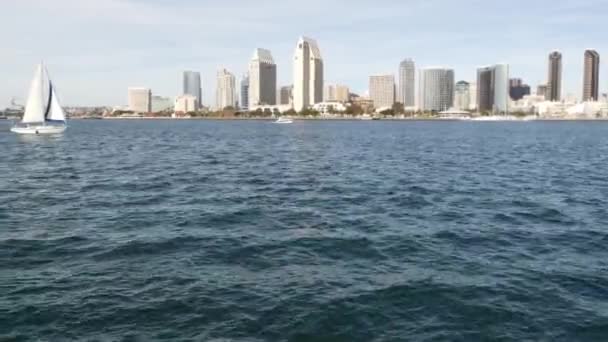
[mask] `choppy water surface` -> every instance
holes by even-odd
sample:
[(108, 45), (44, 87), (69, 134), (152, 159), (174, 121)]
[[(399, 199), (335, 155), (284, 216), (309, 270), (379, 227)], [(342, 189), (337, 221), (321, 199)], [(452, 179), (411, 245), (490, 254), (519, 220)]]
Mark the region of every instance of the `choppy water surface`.
[(7, 121), (0, 126), (0, 339), (11, 341), (192, 341), (320, 341), (485, 340), (608, 341), (608, 123), (320, 122), (275, 125), (266, 122), (74, 121), (63, 137), (19, 137), (9, 133)]

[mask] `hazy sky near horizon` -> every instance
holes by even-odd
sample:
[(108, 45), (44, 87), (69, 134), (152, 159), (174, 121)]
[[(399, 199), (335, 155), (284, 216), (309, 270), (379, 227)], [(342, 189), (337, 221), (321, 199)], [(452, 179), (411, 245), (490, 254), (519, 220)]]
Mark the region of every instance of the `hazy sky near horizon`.
[[(35, 65), (41, 59), (45, 60), (65, 105), (126, 105), (127, 86), (149, 86), (155, 95), (172, 96), (181, 94), (181, 70), (196, 70), (202, 73), (205, 105), (214, 104), (216, 71), (223, 66), (241, 78), (255, 47), (270, 48), (277, 64), (279, 85), (292, 84), (292, 56), (298, 37), (304, 35), (317, 39), (324, 59), (326, 83), (348, 84), (354, 92), (364, 93), (367, 89), (369, 74), (396, 74), (399, 62), (405, 58), (414, 58), (418, 67), (441, 65), (454, 68), (457, 80), (475, 81), (477, 66), (500, 63), (510, 63), (512, 77), (521, 77), (534, 88), (546, 79), (548, 53), (556, 48), (564, 53), (564, 95), (571, 93), (580, 97), (582, 82), (583, 53), (586, 48), (596, 48), (603, 57), (608, 55), (605, 24), (608, 19), (607, 0), (514, 0), (508, 1), (452, 0), (306, 0), (226, 0), (222, 1), (185, 0), (1, 0), (0, 29), (3, 33), (0, 69), (0, 107), (6, 106), (14, 95), (24, 102)], [(602, 93), (608, 89), (608, 65), (602, 60), (600, 81)]]

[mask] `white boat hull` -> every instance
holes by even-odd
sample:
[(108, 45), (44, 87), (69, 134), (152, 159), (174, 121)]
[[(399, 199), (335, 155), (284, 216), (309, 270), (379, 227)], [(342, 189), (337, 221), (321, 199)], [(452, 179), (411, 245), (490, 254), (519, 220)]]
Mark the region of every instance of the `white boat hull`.
[(63, 125), (37, 125), (35, 126), (21, 126), (23, 127), (17, 126), (11, 128), (11, 132), (19, 134), (44, 135), (53, 134), (60, 134), (64, 132), (67, 126)]
[(292, 124), (294, 120), (285, 118), (281, 118), (277, 120), (273, 123), (280, 124)]

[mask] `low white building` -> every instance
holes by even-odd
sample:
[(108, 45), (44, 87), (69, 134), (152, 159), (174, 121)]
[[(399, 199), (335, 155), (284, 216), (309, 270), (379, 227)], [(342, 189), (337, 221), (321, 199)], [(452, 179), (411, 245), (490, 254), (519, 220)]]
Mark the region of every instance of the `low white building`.
[(567, 109), (567, 113), (569, 117), (586, 118), (590, 118), (605, 117), (608, 113), (608, 104), (601, 102), (584, 102), (575, 105)]
[(258, 105), (250, 106), (249, 110), (250, 112), (254, 112), (258, 110), (265, 111), (269, 111), (273, 113), (277, 112), (282, 113), (290, 110), (294, 108), (292, 104), (288, 104), (286, 105)]
[(338, 113), (342, 113), (342, 112), (346, 111), (347, 108), (343, 103), (339, 102), (323, 102), (315, 104), (314, 104), (312, 108), (316, 111), (323, 115)]
[(184, 95), (176, 98), (175, 103), (174, 109), (175, 113), (185, 113), (192, 112), (197, 110), (197, 97), (190, 95)]

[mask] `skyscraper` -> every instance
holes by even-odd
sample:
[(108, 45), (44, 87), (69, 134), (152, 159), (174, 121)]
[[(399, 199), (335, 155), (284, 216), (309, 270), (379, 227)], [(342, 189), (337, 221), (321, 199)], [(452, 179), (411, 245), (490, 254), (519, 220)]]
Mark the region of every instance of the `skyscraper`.
[(454, 107), (459, 110), (469, 110), (470, 106), (470, 84), (465, 81), (460, 81), (456, 83), (455, 88)]
[(562, 54), (558, 51), (553, 51), (549, 56), (548, 78), (546, 99), (550, 101), (561, 101), (562, 76)]
[(453, 104), (454, 86), (454, 73), (453, 69), (434, 67), (436, 68), (430, 68), (422, 69), (420, 73), (419, 99), (419, 106), (422, 111), (433, 111), (437, 112), (447, 110), (451, 108)]
[(247, 74), (245, 74), (242, 78), (240, 84), (240, 109), (247, 111), (249, 110), (249, 78)]
[(128, 89), (128, 104), (129, 110), (138, 113), (150, 113), (152, 109), (151, 107), (152, 103), (152, 91), (148, 88), (142, 88), (132, 87)]
[(546, 84), (539, 84), (537, 87), (536, 95), (539, 96), (545, 97), (546, 99), (548, 92), (547, 93), (547, 88), (548, 88)]
[(393, 75), (379, 75), (375, 76), (369, 76), (369, 90), (370, 98), (373, 102), (376, 109), (386, 109), (391, 108), (395, 102), (395, 80)]
[(415, 107), (415, 62), (411, 59), (405, 59), (400, 63), (399, 72), (399, 92), (398, 97), (396, 101), (402, 103), (406, 107)]
[(584, 70), (583, 93), (583, 101), (598, 101), (599, 97), (599, 77), (600, 57), (598, 52), (591, 49), (587, 49), (584, 54)]
[(236, 108), (236, 81), (234, 75), (225, 69), (218, 70), (217, 77), (216, 100), (216, 105), (217, 109), (221, 110), (227, 107)]
[(282, 105), (289, 105), (292, 101), (292, 96), (293, 86), (289, 85), (291, 86), (284, 86), (280, 88), (279, 95), (279, 104)]
[(323, 87), (324, 77), (323, 62), (320, 51), (316, 41), (310, 38), (305, 37), (301, 37), (297, 44), (294, 55), (294, 83), (293, 96), (294, 108), (297, 112), (323, 101)]
[(250, 109), (256, 106), (269, 105), (276, 105), (277, 79), (277, 68), (271, 53), (269, 50), (258, 48), (255, 50), (249, 65), (249, 95), (248, 106)]
[(477, 88), (477, 107), (479, 112), (489, 112), (501, 114), (505, 114), (508, 112), (509, 94), (509, 66), (505, 64), (498, 64), (492, 66), (482, 67), (478, 69)]
[(202, 107), (202, 93), (201, 80), (201, 76), (199, 72), (189, 71), (183, 71), (183, 95), (190, 95), (196, 97), (197, 102), (196, 107), (198, 109)]

